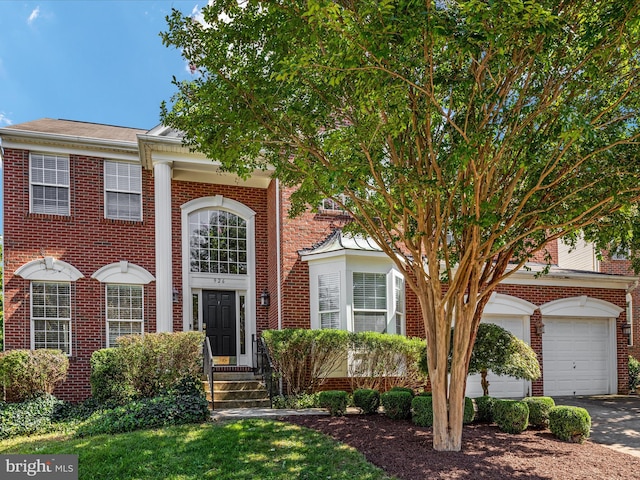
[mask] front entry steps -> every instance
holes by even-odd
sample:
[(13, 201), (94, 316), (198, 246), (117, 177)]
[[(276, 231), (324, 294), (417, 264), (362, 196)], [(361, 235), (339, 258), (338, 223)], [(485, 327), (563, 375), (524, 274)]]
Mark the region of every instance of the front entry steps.
[(214, 381), (213, 404), (208, 382), (203, 380), (205, 391), (210, 408), (215, 411), (216, 410), (236, 408), (270, 408), (270, 402), (269, 395), (261, 376), (257, 376), (251, 371), (247, 372), (237, 371), (233, 372), (214, 372)]

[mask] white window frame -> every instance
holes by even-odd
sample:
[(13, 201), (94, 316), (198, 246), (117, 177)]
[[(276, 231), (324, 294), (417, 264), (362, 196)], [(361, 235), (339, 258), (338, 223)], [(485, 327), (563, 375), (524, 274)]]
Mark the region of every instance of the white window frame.
[[(384, 327), (381, 333), (387, 333), (389, 329), (389, 314), (388, 314), (390, 306), (389, 299), (389, 277), (386, 273), (353, 271), (351, 275), (351, 286), (353, 293), (352, 301), (353, 321), (353, 331), (356, 332), (356, 316), (359, 314), (372, 314), (376, 316), (383, 315), (384, 323)], [(366, 284), (366, 277), (374, 277), (375, 279), (374, 290), (384, 285), (384, 300), (385, 308), (357, 307), (356, 304), (356, 275), (362, 275)], [(375, 304), (381, 298), (376, 296), (374, 297), (363, 297), (367, 300), (373, 298)], [(381, 285), (377, 284), (377, 280), (382, 278), (384, 283)], [(377, 330), (359, 330), (362, 331), (379, 331)]]
[[(104, 202), (104, 218), (113, 220), (132, 221), (142, 221), (143, 217), (142, 204), (142, 168), (140, 164), (105, 159), (103, 164)], [(109, 215), (109, 202), (108, 198), (110, 193), (121, 194), (125, 194), (129, 196), (137, 196), (139, 207), (139, 216), (136, 217), (116, 214), (114, 215)], [(116, 186), (109, 186), (110, 182), (107, 181), (108, 177), (115, 178)], [(137, 179), (130, 174), (134, 168), (138, 172)], [(128, 187), (121, 185), (121, 180), (127, 178)], [(112, 167), (115, 168), (115, 176), (107, 170)]]
[[(68, 356), (72, 356), (72, 300), (72, 295), (71, 282), (32, 280), (30, 283), (30, 314), (31, 336), (31, 347), (33, 350), (38, 349), (60, 349), (60, 342), (56, 345), (48, 345), (46, 339), (44, 346), (36, 346), (36, 322), (57, 321), (68, 325), (66, 340), (63, 345), (67, 346), (68, 351), (64, 352)], [(68, 307), (69, 313), (68, 317), (50, 317), (46, 315), (37, 317), (34, 316), (34, 298), (33, 287), (35, 283), (43, 285), (45, 290), (44, 297), (46, 300), (46, 285), (65, 285), (68, 289), (68, 297), (69, 303)], [(57, 329), (58, 336), (62, 330)], [(43, 308), (47, 309), (44, 303)]]
[[(111, 324), (120, 323), (140, 324), (140, 335), (144, 335), (144, 320), (145, 316), (144, 307), (144, 286), (140, 284), (127, 284), (107, 283), (105, 286), (105, 307), (106, 329), (106, 344), (107, 348), (118, 345), (115, 341), (113, 346), (110, 341), (111, 334), (110, 329)], [(128, 287), (130, 290), (134, 288), (140, 289), (140, 300), (141, 304), (140, 311), (140, 319), (134, 319), (110, 318), (109, 313), (110, 308), (109, 303), (109, 292), (110, 288), (120, 288), (123, 287)], [(131, 334), (138, 334), (136, 333), (126, 333), (126, 335)], [(130, 301), (134, 296), (129, 296)]]
[[(55, 154), (35, 152), (30, 152), (29, 157), (29, 205), (30, 213), (65, 216), (70, 216), (71, 193), (70, 188), (70, 161), (69, 156)], [(67, 190), (67, 201), (66, 210), (61, 209), (60, 205), (56, 205), (55, 211), (48, 211), (43, 207), (41, 211), (34, 206), (34, 186), (42, 186), (46, 191), (47, 187), (56, 189), (63, 188)], [(34, 167), (33, 162), (39, 156), (43, 163), (43, 171), (44, 169), (44, 162), (46, 157), (51, 157), (55, 159), (56, 165), (56, 183), (47, 183), (44, 178), (40, 181), (36, 182), (33, 175)], [(63, 170), (58, 170), (58, 162), (61, 160), (66, 162), (66, 172)], [(60, 180), (61, 173), (66, 173), (66, 183)]]
[[(321, 329), (341, 329), (341, 302), (340, 275), (338, 271), (318, 275), (318, 286), (317, 290), (318, 300), (318, 316)], [(326, 297), (328, 302), (332, 304), (323, 309), (323, 303), (321, 300), (321, 294), (322, 290), (327, 290), (328, 294)], [(329, 326), (323, 325), (323, 317), (326, 315), (332, 316), (337, 315), (337, 324), (332, 317)]]

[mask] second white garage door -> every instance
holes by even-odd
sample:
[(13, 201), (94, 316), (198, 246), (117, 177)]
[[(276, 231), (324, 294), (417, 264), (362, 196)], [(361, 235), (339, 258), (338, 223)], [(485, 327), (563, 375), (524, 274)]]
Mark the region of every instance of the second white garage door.
[(611, 368), (612, 357), (611, 330), (614, 326), (613, 322), (605, 318), (544, 318), (545, 332), (543, 336), (543, 354), (544, 394), (548, 396), (605, 394), (612, 393), (612, 377), (616, 375)]

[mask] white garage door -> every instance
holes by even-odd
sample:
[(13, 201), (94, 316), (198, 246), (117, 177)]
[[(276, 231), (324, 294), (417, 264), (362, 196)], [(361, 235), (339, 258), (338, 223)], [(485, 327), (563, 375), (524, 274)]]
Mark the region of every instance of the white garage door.
[[(498, 398), (523, 398), (527, 393), (529, 382), (508, 376), (498, 376), (490, 372), (486, 375), (489, 382), (489, 395)], [(492, 323), (501, 326), (519, 338), (528, 340), (528, 332), (525, 332), (525, 323), (522, 317), (488, 317), (483, 319), (481, 323)], [(474, 398), (483, 395), (481, 384), (481, 377), (478, 373), (477, 375), (470, 375), (467, 380), (466, 396)]]
[(559, 395), (587, 395), (611, 393), (611, 343), (610, 320), (601, 318), (544, 318), (545, 332), (543, 336), (543, 356), (544, 394), (548, 396)]

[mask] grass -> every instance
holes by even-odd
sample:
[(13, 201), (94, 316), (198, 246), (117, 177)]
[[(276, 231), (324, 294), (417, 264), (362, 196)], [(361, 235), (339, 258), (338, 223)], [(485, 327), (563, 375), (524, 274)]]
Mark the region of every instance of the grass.
[(384, 472), (366, 461), (362, 454), (315, 431), (282, 422), (263, 420), (243, 420), (230, 423), (190, 425), (112, 435), (102, 435), (78, 439), (52, 434), (35, 437), (21, 437), (0, 442), (0, 454), (79, 454), (79, 480), (106, 479), (148, 480), (159, 479), (186, 480), (190, 479), (245, 480), (251, 478), (266, 480), (270, 479), (375, 480), (391, 479)]

